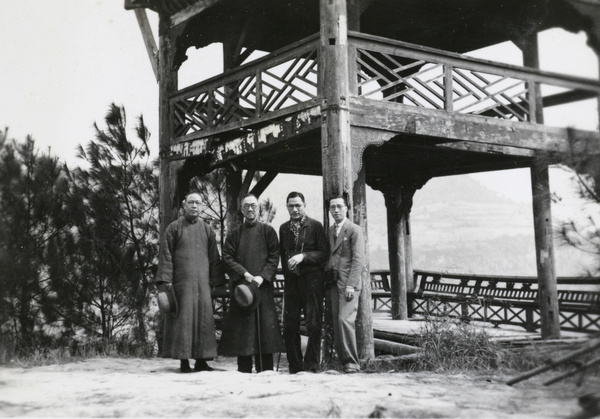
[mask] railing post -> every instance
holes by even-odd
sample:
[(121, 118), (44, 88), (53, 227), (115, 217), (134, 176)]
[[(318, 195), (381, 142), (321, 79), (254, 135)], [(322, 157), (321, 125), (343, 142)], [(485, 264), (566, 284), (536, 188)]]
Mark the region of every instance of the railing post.
[(449, 64), (444, 64), (444, 95), (445, 109), (448, 113), (453, 112), (453, 103), (454, 105), (453, 96), (453, 66)]
[[(527, 82), (529, 106), (529, 121), (538, 124), (543, 124), (543, 104), (540, 85), (534, 78), (528, 78)], [(539, 53), (537, 33), (534, 33), (525, 39), (521, 46), (523, 57), (523, 62), (525, 66), (537, 69), (540, 69), (539, 60)]]
[(258, 117), (262, 116), (263, 99), (262, 90), (263, 87), (262, 82), (262, 72), (259, 68), (256, 73), (256, 85), (255, 89), (256, 89), (255, 97), (256, 101), (255, 105), (256, 107), (255, 112), (255, 116)]

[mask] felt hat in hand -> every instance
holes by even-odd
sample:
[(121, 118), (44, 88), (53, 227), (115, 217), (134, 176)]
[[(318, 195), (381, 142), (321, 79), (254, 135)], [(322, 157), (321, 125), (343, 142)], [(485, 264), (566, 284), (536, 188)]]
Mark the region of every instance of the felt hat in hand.
[(250, 311), (255, 310), (258, 306), (260, 302), (260, 291), (256, 282), (244, 282), (236, 286), (234, 290), (234, 298), (240, 307), (246, 310)]
[(176, 317), (178, 314), (178, 306), (175, 294), (173, 287), (169, 284), (168, 286), (160, 287), (157, 296), (157, 300), (160, 311), (166, 314), (174, 314)]

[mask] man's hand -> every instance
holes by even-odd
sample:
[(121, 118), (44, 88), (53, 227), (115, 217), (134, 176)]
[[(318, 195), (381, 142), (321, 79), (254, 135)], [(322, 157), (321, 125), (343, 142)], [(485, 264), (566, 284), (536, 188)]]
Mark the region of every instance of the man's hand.
[(172, 287), (172, 283), (164, 282), (162, 282), (157, 284), (157, 290), (160, 292), (168, 292)]
[(256, 282), (259, 287), (263, 283), (264, 279), (260, 276), (255, 276), (254, 278), (253, 276), (253, 281)]
[(254, 280), (254, 276), (248, 272), (247, 271), (244, 275), (244, 279), (248, 282), (252, 282)]
[(345, 296), (347, 301), (351, 301), (353, 299), (354, 295), (354, 287), (350, 286), (346, 286), (345, 292)]
[(304, 255), (303, 253), (292, 256), (288, 261), (288, 268), (291, 270), (295, 269), (304, 259)]

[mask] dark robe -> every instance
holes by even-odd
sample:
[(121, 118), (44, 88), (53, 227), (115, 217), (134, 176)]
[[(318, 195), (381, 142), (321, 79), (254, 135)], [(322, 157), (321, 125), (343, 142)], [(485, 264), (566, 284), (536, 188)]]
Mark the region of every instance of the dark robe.
[(185, 217), (181, 217), (166, 228), (161, 243), (156, 283), (173, 283), (179, 310), (178, 315), (166, 314), (162, 356), (166, 358), (183, 359), (209, 359), (217, 356), (217, 347), (211, 293), (211, 288), (225, 282), (223, 266), (219, 254), (215, 234), (211, 227), (201, 220), (191, 223)]
[(261, 296), (258, 312), (245, 310), (238, 305), (232, 295), (230, 299), (230, 305), (219, 346), (219, 354), (225, 356), (245, 356), (259, 354), (259, 348), (257, 322), (257, 314), (260, 319), (260, 350), (262, 354), (271, 354), (285, 351), (274, 300), (273, 287), (272, 281), (275, 275), (279, 260), (278, 240), (275, 230), (269, 225), (258, 222), (253, 225), (243, 224), (229, 233), (223, 248), (223, 260), (232, 282), (232, 292), (238, 284), (245, 280), (243, 275), (246, 271), (255, 276), (261, 276), (264, 280), (259, 289)]

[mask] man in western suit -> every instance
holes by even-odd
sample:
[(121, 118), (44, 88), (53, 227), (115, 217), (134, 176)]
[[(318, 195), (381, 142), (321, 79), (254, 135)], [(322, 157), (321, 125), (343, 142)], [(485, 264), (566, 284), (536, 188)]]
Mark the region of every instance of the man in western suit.
[[(281, 225), (279, 234), (280, 240), (280, 252), (285, 280), (284, 299), (284, 337), (289, 365), (289, 372), (293, 374), (304, 370), (313, 372), (317, 371), (320, 365), (321, 334), (324, 296), (324, 265), (329, 255), (327, 237), (326, 233), (321, 223), (305, 215), (306, 205), (304, 195), (299, 192), (291, 192), (287, 198), (286, 205), (290, 215), (290, 220)], [(300, 334), (300, 317), (303, 310), (307, 330), (308, 340), (305, 357), (302, 353)]]
[(362, 278), (365, 262), (363, 233), (361, 228), (350, 221), (347, 217), (348, 206), (346, 200), (342, 197), (334, 197), (329, 200), (329, 209), (335, 223), (329, 228), (330, 257), (326, 269), (328, 275), (331, 280), (328, 291), (333, 321), (334, 339), (336, 351), (346, 373), (358, 372), (360, 369), (356, 339), (355, 328), (360, 293), (362, 286)]

